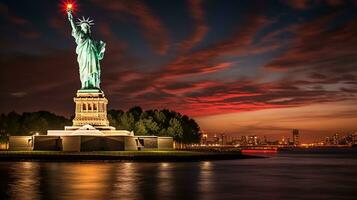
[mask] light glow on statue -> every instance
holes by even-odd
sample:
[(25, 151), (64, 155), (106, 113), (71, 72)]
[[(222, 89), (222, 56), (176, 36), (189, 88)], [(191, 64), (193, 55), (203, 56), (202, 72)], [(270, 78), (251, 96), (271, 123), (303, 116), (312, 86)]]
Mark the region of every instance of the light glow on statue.
[(73, 1), (65, 1), (67, 2), (63, 2), (61, 7), (62, 7), (63, 10), (67, 12), (75, 12), (73, 11), (77, 10), (77, 4)]
[(67, 11), (72, 11), (73, 6), (74, 5), (70, 3), (68, 4), (67, 5)]

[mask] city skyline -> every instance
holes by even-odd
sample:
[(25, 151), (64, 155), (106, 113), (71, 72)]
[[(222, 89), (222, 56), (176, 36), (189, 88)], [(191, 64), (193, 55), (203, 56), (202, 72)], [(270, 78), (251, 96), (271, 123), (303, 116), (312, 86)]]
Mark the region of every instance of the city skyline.
[[(79, 5), (74, 14), (75, 18), (85, 16), (94, 17), (99, 25), (92, 28), (98, 33), (93, 37), (103, 39), (107, 44), (107, 54), (102, 64), (102, 87), (110, 101), (109, 108), (126, 110), (138, 105), (146, 109), (171, 109), (195, 118), (203, 130), (210, 132), (225, 132), (229, 134), (251, 134), (279, 137), (295, 129), (300, 129), (301, 140), (309, 141), (336, 133), (344, 134), (356, 132), (357, 110), (356, 106), (357, 100), (357, 37), (357, 1), (271, 1), (267, 2), (255, 1), (229, 1), (222, 3), (211, 1), (105, 1), (92, 0), (75, 2)], [(73, 115), (73, 95), (80, 86), (73, 41), (70, 37), (70, 27), (66, 20), (65, 12), (61, 11), (62, 1), (53, 2), (43, 1), (35, 5), (31, 2), (5, 1), (0, 2), (0, 20), (3, 25), (1, 35), (4, 47), (0, 51), (1, 62), (0, 77), (0, 90), (2, 94), (0, 108), (0, 113), (45, 110), (68, 116)]]

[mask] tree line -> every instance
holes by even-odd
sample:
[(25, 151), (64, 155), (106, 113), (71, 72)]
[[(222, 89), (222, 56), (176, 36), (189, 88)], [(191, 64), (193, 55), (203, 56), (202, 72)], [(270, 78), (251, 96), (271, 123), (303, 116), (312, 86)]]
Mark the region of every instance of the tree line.
[[(158, 110), (157, 109), (144, 111), (138, 106), (130, 109), (126, 112), (119, 110), (108, 110), (108, 118), (110, 125), (115, 127), (116, 129), (123, 130), (133, 131), (135, 135), (144, 135), (167, 136), (173, 137), (175, 141), (185, 143), (197, 143), (200, 139), (200, 129), (195, 120), (187, 116), (174, 111), (166, 110), (168, 109)], [(73, 117), (71, 119), (51, 113), (47, 111), (40, 111), (36, 112), (25, 112), (21, 114), (14, 112), (0, 115), (0, 131), (2, 135), (32, 135), (36, 133), (42, 134), (46, 134), (47, 130), (60, 130), (64, 129), (64, 126), (71, 126)]]

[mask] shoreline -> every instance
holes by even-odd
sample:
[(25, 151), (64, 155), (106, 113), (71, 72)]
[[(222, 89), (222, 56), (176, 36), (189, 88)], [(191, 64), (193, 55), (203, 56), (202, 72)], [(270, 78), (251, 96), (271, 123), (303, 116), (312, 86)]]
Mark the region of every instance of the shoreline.
[(251, 158), (266, 158), (262, 156), (248, 155), (242, 154), (239, 152), (204, 152), (182, 151), (112, 151), (90, 152), (69, 152), (47, 151), (0, 151), (0, 161), (71, 161), (75, 162), (80, 161), (132, 161), (155, 162), (169, 161), (172, 162), (200, 161), (223, 160), (248, 159)]

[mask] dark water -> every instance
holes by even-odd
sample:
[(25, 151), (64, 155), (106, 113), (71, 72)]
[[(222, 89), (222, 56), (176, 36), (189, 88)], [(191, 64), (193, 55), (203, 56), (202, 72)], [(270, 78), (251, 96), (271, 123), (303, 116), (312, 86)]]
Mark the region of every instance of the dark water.
[(118, 199), (244, 199), (357, 199), (357, 155), (343, 154), (289, 154), (285, 153), (266, 159), (256, 159), (221, 161), (176, 163), (137, 163), (113, 162), (0, 162), (0, 191), (1, 199)]

